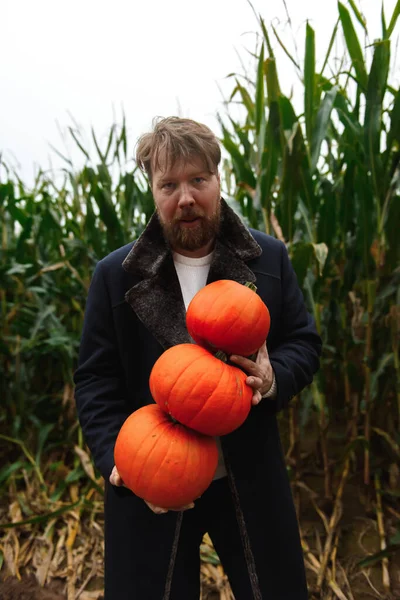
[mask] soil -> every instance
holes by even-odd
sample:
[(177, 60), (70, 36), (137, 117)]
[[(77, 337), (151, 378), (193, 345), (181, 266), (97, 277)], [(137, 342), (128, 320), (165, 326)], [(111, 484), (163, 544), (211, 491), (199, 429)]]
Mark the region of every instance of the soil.
[(33, 575), (24, 577), (20, 581), (15, 577), (11, 577), (4, 580), (0, 580), (0, 600), (65, 600), (66, 596), (57, 592), (57, 582), (54, 582), (50, 588), (48, 587), (42, 588), (37, 582)]

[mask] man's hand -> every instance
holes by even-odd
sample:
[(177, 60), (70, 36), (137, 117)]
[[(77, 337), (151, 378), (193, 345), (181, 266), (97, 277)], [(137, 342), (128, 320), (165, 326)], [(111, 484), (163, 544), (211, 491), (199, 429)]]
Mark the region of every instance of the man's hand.
[[(194, 504), (193, 502), (189, 504), (179, 508), (174, 508), (168, 509), (156, 506), (153, 504), (144, 500), (148, 507), (156, 514), (164, 514), (170, 510), (174, 511), (178, 511), (178, 512), (194, 508)], [(118, 471), (116, 466), (114, 466), (109, 479), (110, 483), (118, 487), (125, 486), (123, 481)]]
[(254, 391), (251, 404), (256, 405), (260, 402), (262, 398), (270, 389), (274, 380), (274, 373), (271, 365), (267, 348), (265, 342), (258, 352), (257, 357), (255, 362), (247, 358), (235, 355), (229, 357), (230, 361), (238, 366), (249, 375), (246, 380), (246, 382)]
[(124, 486), (124, 483), (118, 471), (116, 466), (114, 466), (110, 476), (109, 479), (110, 483), (115, 486), (119, 487)]
[(163, 514), (167, 512), (168, 512), (168, 510), (176, 511), (178, 512), (188, 510), (195, 507), (193, 502), (189, 504), (179, 508), (171, 508), (169, 509), (163, 508), (156, 506), (149, 502), (145, 501), (145, 502), (150, 509), (156, 514)]

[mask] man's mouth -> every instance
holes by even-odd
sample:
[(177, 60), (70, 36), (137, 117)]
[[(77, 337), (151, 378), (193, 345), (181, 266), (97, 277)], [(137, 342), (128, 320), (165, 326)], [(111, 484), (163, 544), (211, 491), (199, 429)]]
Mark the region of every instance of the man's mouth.
[(199, 217), (197, 216), (194, 217), (186, 218), (181, 219), (181, 222), (186, 223), (192, 223), (199, 220)]

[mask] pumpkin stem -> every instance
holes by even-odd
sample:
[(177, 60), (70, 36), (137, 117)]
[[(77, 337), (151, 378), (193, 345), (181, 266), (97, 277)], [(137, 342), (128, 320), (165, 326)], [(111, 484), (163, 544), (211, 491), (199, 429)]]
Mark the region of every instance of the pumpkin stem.
[(254, 283), (250, 282), (246, 282), (245, 285), (245, 287), (247, 287), (253, 291), (256, 292), (257, 290), (257, 288)]
[(228, 357), (227, 354), (220, 350), (218, 350), (216, 354), (214, 356), (225, 363), (228, 361)]

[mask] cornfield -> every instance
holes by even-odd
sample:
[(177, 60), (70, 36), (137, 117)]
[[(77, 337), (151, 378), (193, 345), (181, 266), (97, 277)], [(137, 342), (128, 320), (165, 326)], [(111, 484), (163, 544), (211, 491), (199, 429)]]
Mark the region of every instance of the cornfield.
[[(346, 5), (338, 1), (338, 17), (322, 67), (317, 70), (315, 31), (306, 25), (303, 60), (292, 54), (275, 28), (256, 15), (259, 31), (254, 70), (232, 75), (232, 92), (218, 118), (224, 154), (223, 172), (224, 196), (249, 225), (277, 237), (286, 243), (309, 309), (325, 345), (320, 370), (313, 384), (292, 401), (289, 410), (280, 416), (280, 427), (300, 525), (311, 598), (351, 600), (400, 597), (400, 361), (400, 242), (400, 93), (394, 80), (393, 35), (400, 12), (400, 0), (388, 22), (382, 9), (382, 37), (371, 42), (365, 21), (352, 0)], [(34, 574), (39, 585), (50, 587), (63, 598), (87, 600), (101, 598), (103, 537), (102, 532), (102, 481), (93, 467), (76, 418), (72, 383), (88, 287), (96, 260), (139, 235), (154, 210), (150, 189), (131, 161), (126, 125), (112, 125), (104, 144), (91, 132), (92, 153), (82, 131), (75, 126), (68, 130), (86, 162), (78, 171), (67, 157), (61, 178), (39, 171), (32, 190), (4, 162), (0, 164), (1, 291), (0, 422), (1, 458), (0, 539), (0, 575), (11, 583)], [(234, 598), (211, 542), (206, 535), (201, 548), (203, 598)], [(304, 100), (300, 115), (280, 85), (276, 47), (281, 47), (296, 71)], [(331, 58), (337, 38), (343, 40), (345, 51), (339, 62)]]

